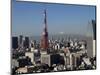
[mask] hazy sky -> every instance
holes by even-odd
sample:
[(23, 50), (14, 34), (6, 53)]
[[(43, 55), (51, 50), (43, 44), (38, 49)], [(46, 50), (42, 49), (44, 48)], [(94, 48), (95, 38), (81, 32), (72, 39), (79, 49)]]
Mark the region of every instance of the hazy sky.
[(60, 32), (63, 32), (67, 34), (79, 34), (86, 35), (86, 34), (88, 31), (88, 21), (92, 20), (90, 19), (95, 19), (95, 6), (84, 6), (76, 5), (60, 4), (46, 4), (42, 3), (26, 2), (19, 2), (13, 1), (12, 4), (12, 34), (14, 35), (18, 35), (22, 34), (25, 35), (41, 35), (41, 34), (43, 31), (44, 23), (44, 19), (43, 12), (46, 7), (47, 11), (47, 16), (48, 30), (49, 34), (56, 34)]

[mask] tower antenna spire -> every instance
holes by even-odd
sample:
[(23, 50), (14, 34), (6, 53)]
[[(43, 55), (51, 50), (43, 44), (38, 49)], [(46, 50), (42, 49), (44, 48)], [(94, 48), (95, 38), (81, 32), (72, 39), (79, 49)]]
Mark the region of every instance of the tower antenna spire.
[(44, 21), (45, 27), (47, 30), (47, 16), (46, 7), (44, 10)]
[(44, 29), (42, 35), (41, 44), (41, 48), (46, 49), (48, 48), (48, 37), (47, 24), (47, 13), (45, 8), (44, 11)]

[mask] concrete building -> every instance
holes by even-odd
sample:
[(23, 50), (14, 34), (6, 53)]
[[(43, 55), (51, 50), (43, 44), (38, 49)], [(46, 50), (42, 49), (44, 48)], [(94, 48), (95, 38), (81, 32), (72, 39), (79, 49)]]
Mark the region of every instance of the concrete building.
[(50, 67), (51, 65), (51, 58), (49, 54), (41, 54), (41, 63), (44, 63), (49, 65)]
[(26, 51), (25, 56), (28, 56), (30, 58), (32, 63), (35, 64), (34, 59), (34, 53), (32, 52), (27, 52)]

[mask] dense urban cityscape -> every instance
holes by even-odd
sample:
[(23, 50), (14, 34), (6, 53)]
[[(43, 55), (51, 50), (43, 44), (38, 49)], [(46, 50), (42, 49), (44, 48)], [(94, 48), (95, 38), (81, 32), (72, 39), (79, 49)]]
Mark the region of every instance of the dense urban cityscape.
[[(20, 36), (12, 36), (12, 74), (22, 74), (35, 73), (50, 72), (65, 71), (82, 70), (87, 70), (96, 69), (96, 57), (95, 52), (92, 46), (94, 45), (91, 45), (96, 43), (93, 43), (93, 38), (80, 36), (77, 35), (77, 37), (68, 35), (63, 33), (60, 35), (59, 36), (55, 35), (50, 37), (48, 34), (47, 23), (47, 13), (45, 9), (44, 11), (44, 26), (45, 24), (43, 31), (42, 36), (38, 37), (41, 39), (34, 39), (34, 37), (28, 36), (18, 35)], [(93, 26), (94, 25), (96, 24), (94, 20), (92, 22)], [(96, 37), (94, 37), (94, 41), (96, 38)], [(95, 36), (95, 34), (93, 35)]]

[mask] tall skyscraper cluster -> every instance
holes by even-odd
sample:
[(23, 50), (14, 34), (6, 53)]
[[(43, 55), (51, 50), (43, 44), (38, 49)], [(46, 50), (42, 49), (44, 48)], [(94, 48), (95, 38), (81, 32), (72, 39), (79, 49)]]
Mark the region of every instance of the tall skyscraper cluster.
[(15, 49), (25, 49), (29, 48), (29, 42), (30, 44), (29, 37), (23, 37), (21, 34), (18, 38), (17, 36), (12, 37), (12, 48)]

